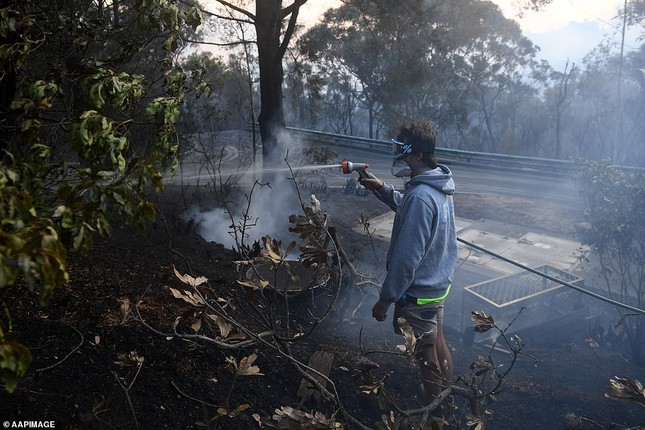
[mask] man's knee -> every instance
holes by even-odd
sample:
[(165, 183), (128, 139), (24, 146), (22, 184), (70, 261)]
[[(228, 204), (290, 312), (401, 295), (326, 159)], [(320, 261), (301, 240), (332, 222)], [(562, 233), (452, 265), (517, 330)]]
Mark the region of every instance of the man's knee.
[(415, 355), (421, 369), (422, 370), (429, 370), (433, 372), (439, 373), (438, 358), (435, 344), (425, 342), (417, 346), (416, 354)]

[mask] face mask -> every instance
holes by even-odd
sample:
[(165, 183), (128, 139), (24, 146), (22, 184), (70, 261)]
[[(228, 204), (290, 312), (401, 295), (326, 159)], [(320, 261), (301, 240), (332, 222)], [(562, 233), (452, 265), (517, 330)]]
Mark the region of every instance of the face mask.
[(411, 169), (402, 159), (398, 159), (393, 161), (391, 168), (392, 175), (399, 178), (403, 177), (407, 177), (411, 175)]

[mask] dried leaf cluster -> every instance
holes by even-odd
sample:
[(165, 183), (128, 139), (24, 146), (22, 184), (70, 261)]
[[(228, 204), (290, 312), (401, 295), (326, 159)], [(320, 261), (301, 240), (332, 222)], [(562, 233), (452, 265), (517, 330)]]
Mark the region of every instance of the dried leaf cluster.
[(343, 425), (335, 420), (335, 416), (327, 417), (323, 413), (316, 411), (312, 413), (305, 412), (288, 406), (283, 406), (276, 409), (272, 419), (278, 423), (279, 428), (296, 428), (304, 430), (325, 430), (334, 429), (339, 430), (343, 429)]
[(122, 368), (129, 367), (138, 367), (142, 365), (145, 361), (145, 357), (139, 356), (136, 350), (125, 353), (117, 353), (117, 361), (114, 362), (116, 365)]
[(226, 361), (234, 370), (235, 376), (260, 376), (264, 375), (260, 371), (259, 367), (253, 364), (257, 358), (257, 354), (253, 353), (249, 356), (242, 358), (238, 363), (235, 358), (231, 356), (226, 359)]
[[(169, 287), (171, 294), (175, 297), (191, 305), (191, 308), (175, 319), (174, 325), (175, 329), (183, 319), (190, 321), (190, 328), (196, 333), (201, 332), (205, 326), (218, 329), (214, 339), (226, 342), (234, 342), (246, 339), (244, 333), (234, 331), (232, 324), (228, 323), (225, 319), (213, 312), (211, 308), (207, 305), (207, 301), (212, 295), (212, 290), (204, 285), (208, 281), (206, 277), (201, 277), (195, 278), (189, 275), (180, 273), (173, 267), (175, 276), (184, 284), (193, 289), (181, 289)], [(218, 298), (217, 301), (227, 303), (225, 299)]]
[(638, 403), (645, 407), (645, 390), (641, 382), (638, 380), (627, 377), (616, 377), (610, 379), (610, 385), (605, 394), (606, 397), (618, 400), (628, 401)]
[(483, 333), (489, 330), (494, 327), (495, 327), (495, 323), (492, 317), (487, 315), (484, 311), (471, 311), (471, 320), (474, 325), (474, 330), (479, 333)]
[[(324, 286), (330, 280), (332, 271), (329, 263), (332, 254), (327, 250), (327, 241), (328, 235), (326, 230), (327, 220), (326, 214), (321, 211), (320, 203), (312, 193), (311, 197), (312, 207), (303, 207), (304, 215), (289, 215), (289, 223), (294, 226), (288, 228), (290, 232), (296, 233), (303, 242), (298, 248), (300, 252), (297, 260), (288, 258), (297, 245), (296, 241), (292, 241), (283, 249), (283, 242), (267, 235), (262, 238), (262, 248), (259, 255), (249, 260), (237, 261), (238, 270), (245, 275), (236, 282), (252, 291), (251, 296), (268, 287), (278, 291), (282, 290), (281, 285), (273, 285), (278, 283), (276, 275), (278, 271), (286, 272), (289, 282), (296, 285), (300, 285), (306, 289)], [(305, 286), (294, 268), (299, 265), (313, 270), (312, 277), (313, 281)], [(268, 275), (273, 273), (273, 279)], [(268, 266), (270, 270), (264, 270)]]
[(416, 352), (417, 343), (418, 339), (414, 334), (414, 332), (408, 321), (404, 318), (397, 318), (397, 324), (402, 333), (404, 337), (405, 343), (404, 345), (397, 345), (397, 349), (403, 353), (408, 356), (413, 356)]

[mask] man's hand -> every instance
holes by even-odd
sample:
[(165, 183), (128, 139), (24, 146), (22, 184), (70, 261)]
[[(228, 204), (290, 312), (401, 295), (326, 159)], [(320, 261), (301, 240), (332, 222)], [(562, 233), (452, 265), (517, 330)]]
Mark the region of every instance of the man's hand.
[(364, 171), (362, 175), (359, 178), (358, 182), (368, 190), (373, 191), (378, 190), (382, 188), (385, 183), (380, 179), (368, 171)]
[(373, 306), (372, 311), (372, 315), (376, 320), (380, 322), (384, 321), (387, 317), (387, 308), (381, 306), (378, 302)]

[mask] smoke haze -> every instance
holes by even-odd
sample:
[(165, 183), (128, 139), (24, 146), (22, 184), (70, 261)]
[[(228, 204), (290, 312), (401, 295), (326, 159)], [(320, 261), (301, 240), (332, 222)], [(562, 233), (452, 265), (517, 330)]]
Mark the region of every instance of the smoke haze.
[(207, 241), (221, 244), (228, 248), (236, 249), (242, 244), (250, 246), (256, 241), (260, 241), (262, 237), (268, 235), (278, 240), (291, 241), (297, 237), (289, 231), (288, 217), (293, 214), (303, 214), (298, 194), (299, 190), (305, 205), (309, 205), (309, 194), (302, 189), (298, 190), (289, 167), (301, 165), (301, 144), (285, 135), (280, 140), (280, 144), (285, 150), (285, 159), (288, 155), (289, 166), (285, 162), (284, 167), (267, 170), (262, 169), (262, 161), (258, 160), (256, 169), (248, 169), (244, 174), (239, 174), (239, 169), (231, 166), (232, 162), (242, 166), (245, 160), (237, 159), (227, 160), (227, 165), (223, 168), (231, 170), (231, 176), (237, 172), (239, 189), (236, 194), (227, 196), (225, 205), (220, 204), (216, 207), (205, 210), (196, 206), (191, 207), (182, 214), (182, 219), (187, 222), (192, 220), (196, 225), (196, 232)]

